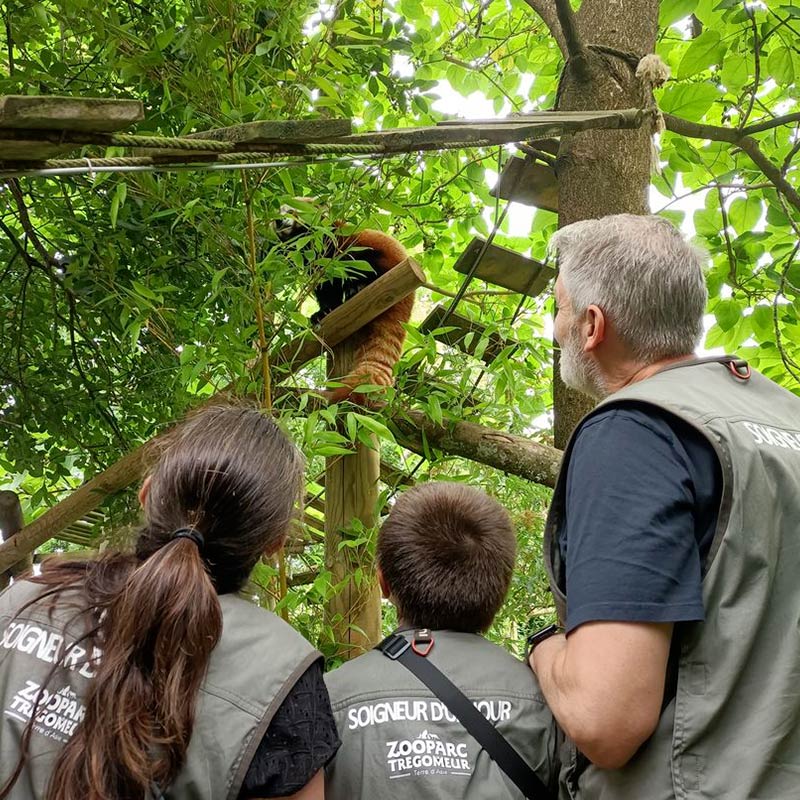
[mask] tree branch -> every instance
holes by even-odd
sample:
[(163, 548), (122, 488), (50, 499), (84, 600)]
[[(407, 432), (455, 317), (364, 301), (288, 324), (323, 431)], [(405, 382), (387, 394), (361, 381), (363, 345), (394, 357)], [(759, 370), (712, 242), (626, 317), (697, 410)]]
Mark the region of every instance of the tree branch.
[(783, 125), (795, 122), (800, 122), (800, 112), (776, 117), (749, 125), (742, 129), (741, 133), (745, 135), (751, 135), (766, 131)]
[(758, 27), (753, 10), (752, 10), (745, 1), (744, 6), (745, 11), (751, 22), (753, 30), (753, 47), (755, 63), (754, 66), (754, 78), (749, 106), (741, 121), (740, 130), (743, 130), (753, 109), (760, 83), (760, 44)]
[[(692, 138), (696, 138), (727, 142), (736, 146), (744, 152), (761, 170), (764, 174), (793, 207), (800, 211), (800, 194), (786, 179), (778, 167), (769, 160), (760, 149), (758, 141), (747, 134), (747, 129), (740, 131), (734, 128), (729, 128), (692, 122), (669, 114), (664, 114), (665, 127), (672, 132)], [(767, 130), (761, 126), (761, 130)]]
[(565, 37), (560, 24), (554, 0), (524, 0), (527, 4), (543, 21), (556, 41), (561, 52), (566, 60), (569, 56), (569, 51)]
[(577, 21), (569, 0), (555, 0), (557, 15), (566, 43), (569, 55), (568, 61), (572, 62), (577, 78), (583, 82), (589, 81), (588, 52), (578, 32)]

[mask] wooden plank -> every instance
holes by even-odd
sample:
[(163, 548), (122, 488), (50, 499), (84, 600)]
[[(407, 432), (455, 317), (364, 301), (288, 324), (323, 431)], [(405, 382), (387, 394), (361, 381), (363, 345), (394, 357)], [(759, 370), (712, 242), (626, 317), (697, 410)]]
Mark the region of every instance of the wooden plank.
[(321, 497), (312, 497), (307, 499), (306, 504), (307, 506), (316, 510), (324, 516), (325, 510), (324, 499)]
[[(474, 273), (475, 278), (533, 297), (543, 292), (547, 285), (555, 276), (555, 270), (540, 262), (526, 257), (508, 248), (491, 243)], [(455, 271), (468, 275), (486, 241), (477, 236), (461, 255), (454, 267)]]
[(63, 97), (50, 95), (40, 96), (7, 95), (0, 97), (0, 161), (39, 161), (66, 154), (80, 147), (78, 143), (42, 140), (35, 135), (36, 131), (55, 133), (76, 132), (109, 133), (122, 130), (144, 118), (142, 103), (137, 100), (125, 100), (102, 98)]
[(565, 111), (548, 110), (514, 114), (506, 117), (496, 118), (472, 119), (468, 120), (459, 118), (438, 121), (437, 125), (446, 127), (469, 126), (476, 125), (483, 126), (542, 123), (547, 124), (555, 122), (562, 123), (566, 125), (610, 121), (618, 121), (628, 124), (642, 117), (641, 109), (621, 109), (617, 110)]
[(112, 132), (124, 129), (144, 118), (143, 107), (140, 100), (70, 97), (52, 95), (38, 96), (8, 95), (0, 97), (0, 128), (36, 130), (58, 130), (104, 132)]
[(37, 162), (67, 154), (81, 146), (73, 144), (57, 145), (31, 140), (12, 140), (4, 139), (0, 133), (0, 162), (23, 161)]
[[(481, 338), (486, 335), (486, 328), (478, 323), (463, 316), (453, 313), (449, 314), (442, 325), (442, 321), (446, 313), (446, 308), (442, 305), (437, 305), (419, 327), (423, 333), (429, 333), (441, 328), (448, 329), (438, 333), (433, 333), (435, 338), (450, 346), (455, 347), (470, 355), (474, 355)], [(491, 333), (489, 337), (489, 342), (480, 357), (488, 366), (509, 343), (504, 340), (497, 333)]]
[(558, 213), (559, 205), (559, 194), (556, 173), (552, 167), (536, 162), (531, 157), (523, 158), (514, 156), (507, 161), (496, 185), (490, 192), (491, 196), (520, 203)]
[(62, 530), (102, 504), (108, 495), (128, 485), (141, 476), (148, 453), (156, 446), (157, 439), (151, 439), (116, 462), (110, 467), (85, 483), (62, 501), (51, 508), (0, 546), (0, 572), (16, 563), (37, 547), (49, 539), (59, 535)]
[(359, 293), (323, 318), (313, 332), (303, 335), (291, 341), (271, 356), (271, 363), (294, 371), (304, 364), (323, 353), (326, 349), (339, 344), (425, 282), (426, 278), (419, 264), (410, 258), (399, 264), (363, 289)]
[(187, 138), (228, 141), (236, 143), (259, 146), (264, 144), (283, 143), (310, 143), (327, 141), (350, 135), (352, 131), (352, 119), (307, 119), (305, 120), (263, 120), (188, 134)]
[(367, 144), (375, 144), (384, 152), (406, 152), (455, 143), (484, 143), (488, 145), (518, 142), (561, 135), (564, 129), (563, 123), (550, 121), (535, 123), (479, 125), (438, 126), (419, 128), (407, 128), (359, 134), (341, 138), (338, 143)]
[[(380, 594), (375, 567), (366, 547), (341, 547), (355, 521), (367, 528), (374, 527), (378, 522), (377, 506), (380, 470), (380, 449), (375, 440), (373, 449), (358, 441), (351, 455), (326, 458), (325, 501), (325, 565), (332, 572), (331, 584), (343, 586), (326, 603), (326, 620), (331, 626), (339, 655), (346, 659), (354, 658), (375, 646), (381, 639), (381, 617)], [(348, 374), (355, 363), (355, 356), (361, 336), (357, 333), (335, 347), (329, 358), (329, 377)], [(360, 580), (353, 579), (356, 568), (360, 570)]]

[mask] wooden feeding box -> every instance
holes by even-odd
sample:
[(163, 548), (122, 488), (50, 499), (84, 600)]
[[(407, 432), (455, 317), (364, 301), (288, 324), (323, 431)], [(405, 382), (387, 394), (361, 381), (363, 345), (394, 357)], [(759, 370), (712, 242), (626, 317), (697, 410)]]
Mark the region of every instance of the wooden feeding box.
[(90, 133), (110, 133), (120, 131), (143, 119), (143, 104), (137, 100), (126, 100), (53, 96), (31, 96), (9, 95), (0, 97), (0, 161), (39, 161), (74, 150), (82, 145), (61, 140), (65, 133), (73, 132)]
[[(434, 334), (436, 339), (450, 346), (455, 347), (470, 355), (474, 355), (480, 340), (486, 335), (485, 327), (474, 321), (455, 313), (449, 314), (445, 320), (446, 308), (441, 305), (437, 305), (419, 327), (420, 331), (424, 333), (429, 333), (441, 328), (445, 330)], [(509, 343), (495, 333), (490, 333), (489, 342), (480, 357), (488, 366)]]
[[(526, 257), (508, 248), (490, 244), (473, 275), (474, 277), (528, 296), (535, 297), (542, 293), (548, 284), (555, 276), (555, 270), (540, 262)], [(469, 274), (486, 241), (477, 236), (460, 256), (454, 267), (455, 271), (464, 274)]]
[(559, 207), (557, 178), (554, 170), (551, 166), (537, 162), (530, 156), (523, 158), (515, 156), (507, 161), (497, 183), (490, 193), (492, 196), (558, 213)]

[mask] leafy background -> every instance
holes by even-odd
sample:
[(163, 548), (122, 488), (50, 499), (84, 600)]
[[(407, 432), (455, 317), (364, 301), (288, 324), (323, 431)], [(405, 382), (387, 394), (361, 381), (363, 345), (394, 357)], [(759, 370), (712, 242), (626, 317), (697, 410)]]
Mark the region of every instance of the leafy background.
[[(419, 291), (415, 322), (460, 287), (453, 265), (474, 235), (488, 235), (503, 208), (488, 193), (513, 147), (403, 155), (384, 160), (334, 159), (249, 173), (198, 171), (24, 180), (0, 185), (0, 343), (0, 486), (20, 492), (28, 521), (219, 388), (234, 384), (242, 394), (259, 390), (250, 369), (257, 337), (255, 304), (261, 295), (271, 344), (278, 345), (307, 327), (312, 282), (295, 249), (277, 244), (269, 226), (285, 203), (312, 215), (298, 197), (324, 198), (326, 225), (334, 218), (385, 230), (400, 238), (424, 266), (430, 286)], [(136, 132), (174, 135), (259, 119), (352, 117), (358, 130), (429, 125), (442, 118), (441, 98), (465, 111), (488, 104), (495, 114), (553, 108), (563, 58), (543, 22), (522, 2), (423, 0), (347, 0), (331, 5), (295, 0), (166, 0), (160, 3), (7, 0), (0, 94), (61, 94), (141, 98), (147, 115)], [(662, 172), (653, 177), (652, 207), (684, 227), (710, 255), (707, 347), (742, 353), (770, 377), (800, 394), (800, 262), (796, 261), (800, 211), (736, 144), (709, 137), (690, 138), (668, 131), (661, 135)], [(661, 3), (657, 51), (672, 69), (672, 79), (656, 94), (661, 110), (689, 121), (730, 129), (795, 113), (800, 75), (800, 6), (781, 1), (667, 0)], [(527, 300), (475, 281), (458, 310), (515, 343), (488, 366), (411, 328), (391, 403), (423, 409), (435, 421), (465, 418), (551, 444), (550, 298)], [(279, 415), (309, 457), (309, 491), (329, 456), (371, 433), (379, 435), (383, 458), (419, 479), (445, 478), (482, 484), (510, 508), (519, 530), (520, 560), (512, 591), (491, 635), (514, 646), (550, 613), (538, 552), (549, 490), (454, 457), (422, 460), (399, 447), (380, 419), (348, 408), (341, 433), (328, 429), (332, 411), (284, 405)], [(286, 608), (294, 624), (332, 650), (321, 608), (333, 588), (318, 544), (289, 556), (289, 574), (309, 579), (278, 599), (274, 565), (260, 565), (252, 579), (263, 602)], [(557, 216), (541, 209), (520, 222), (509, 214), (494, 241), (542, 259)], [(791, 187), (797, 188), (798, 121), (790, 119), (755, 135), (760, 149)], [(100, 538), (113, 540), (137, 515), (131, 492), (109, 499)], [(256, 218), (258, 257), (255, 274), (247, 264), (246, 204)], [(296, 377), (301, 385), (318, 386), (325, 380), (318, 363)], [(369, 547), (375, 532), (361, 530), (352, 541)]]

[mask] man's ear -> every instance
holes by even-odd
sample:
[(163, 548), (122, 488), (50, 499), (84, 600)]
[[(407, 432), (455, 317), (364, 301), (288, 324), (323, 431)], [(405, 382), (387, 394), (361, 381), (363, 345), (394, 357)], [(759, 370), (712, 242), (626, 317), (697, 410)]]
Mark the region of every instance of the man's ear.
[(151, 482), (151, 476), (148, 475), (145, 479), (140, 488), (138, 494), (138, 499), (140, 504), (143, 509), (150, 490)]
[(585, 337), (583, 349), (585, 353), (595, 350), (605, 339), (606, 335), (606, 322), (604, 312), (596, 305), (592, 304), (587, 307), (584, 320), (581, 324), (584, 326)]
[(384, 575), (378, 566), (376, 570), (379, 584), (381, 590), (382, 598), (389, 600), (391, 597), (391, 590), (386, 580)]

